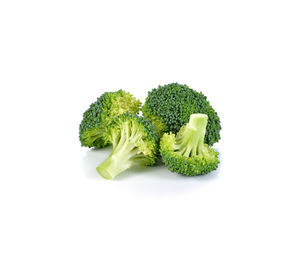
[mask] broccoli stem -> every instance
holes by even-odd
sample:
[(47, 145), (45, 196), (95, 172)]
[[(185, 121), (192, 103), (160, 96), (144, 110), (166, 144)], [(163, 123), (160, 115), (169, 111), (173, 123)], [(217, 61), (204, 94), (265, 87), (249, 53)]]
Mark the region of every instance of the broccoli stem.
[(208, 117), (206, 114), (191, 114), (189, 122), (184, 129), (183, 133), (180, 134), (176, 140), (176, 148), (180, 154), (184, 155), (184, 156), (188, 157), (200, 154), (203, 151), (204, 147), (204, 140), (206, 129)]
[(128, 134), (128, 129), (124, 129), (126, 130), (122, 130), (120, 139), (114, 138), (113, 150), (110, 156), (100, 165), (96, 169), (100, 175), (106, 179), (114, 179), (117, 175), (131, 167), (134, 164), (133, 157), (136, 157), (138, 153), (138, 149), (135, 144), (135, 139), (137, 139), (137, 135), (135, 137), (133, 132), (130, 137)]

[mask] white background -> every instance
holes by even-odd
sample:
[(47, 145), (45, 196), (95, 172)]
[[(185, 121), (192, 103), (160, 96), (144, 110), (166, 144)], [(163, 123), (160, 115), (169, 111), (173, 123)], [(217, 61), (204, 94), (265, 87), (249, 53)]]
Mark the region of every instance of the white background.
[[(300, 218), (299, 211), (300, 189), (299, 152), (300, 24), (299, 1), (268, 1), (264, 0), (240, 1), (65, 1), (25, 1), (1, 0), (0, 5), (0, 105), (1, 122), (0, 211), (0, 262), (106, 262), (300, 262)], [(110, 149), (95, 151), (79, 147), (78, 130), (82, 115), (91, 103), (105, 91), (127, 90), (143, 101), (150, 89), (172, 82), (186, 83), (191, 87), (204, 93), (222, 118), (222, 140), (214, 146), (221, 152), (221, 166), (216, 172), (203, 177), (187, 178), (171, 173), (164, 166), (142, 169), (134, 169), (121, 175), (114, 181), (106, 181), (97, 174), (94, 168), (108, 156)]]

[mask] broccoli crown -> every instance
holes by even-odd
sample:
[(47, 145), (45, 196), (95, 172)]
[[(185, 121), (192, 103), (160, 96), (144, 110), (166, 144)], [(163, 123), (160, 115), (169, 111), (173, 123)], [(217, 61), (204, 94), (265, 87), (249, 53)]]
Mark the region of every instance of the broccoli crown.
[(156, 163), (159, 147), (159, 138), (155, 128), (150, 121), (138, 116), (134, 114), (125, 113), (114, 118), (110, 124), (106, 129), (105, 135), (105, 139), (113, 144), (113, 149), (111, 155), (99, 166), (97, 168), (98, 173), (106, 179), (112, 179), (119, 174), (136, 164), (143, 165), (152, 165)]
[(193, 176), (205, 174), (217, 169), (219, 161), (218, 158), (218, 152), (214, 151), (211, 147), (204, 143), (204, 140), (208, 117), (206, 114), (191, 114), (189, 123), (182, 127), (176, 136), (172, 133), (165, 133), (160, 142), (160, 152), (164, 163), (170, 171), (179, 173), (180, 174), (188, 176)]
[(101, 95), (95, 102), (91, 104), (89, 108), (84, 112), (82, 121), (80, 125), (79, 132), (79, 137), (82, 146), (90, 147), (94, 147), (101, 148), (109, 144), (104, 135), (105, 129), (110, 123), (113, 118), (114, 117), (125, 112), (134, 113), (138, 113), (140, 109), (141, 102), (129, 93), (121, 90), (114, 92), (106, 92)]
[(149, 92), (145, 102), (142, 108), (143, 115), (147, 118), (151, 120), (156, 127), (161, 138), (164, 132), (170, 132), (177, 133), (183, 125), (187, 123), (191, 114), (198, 113), (207, 114), (208, 117), (207, 132), (205, 136), (205, 143), (212, 145), (220, 139), (220, 131), (221, 129), (220, 120), (216, 112), (212, 107), (205, 96), (201, 93), (189, 88), (187, 85), (182, 85), (177, 83), (174, 83), (163, 86), (161, 86)]

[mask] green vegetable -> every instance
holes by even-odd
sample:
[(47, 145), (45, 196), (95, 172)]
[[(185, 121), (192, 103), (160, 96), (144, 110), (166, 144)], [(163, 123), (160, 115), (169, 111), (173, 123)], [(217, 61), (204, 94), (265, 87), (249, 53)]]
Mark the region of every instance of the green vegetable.
[(218, 152), (214, 151), (211, 147), (204, 143), (206, 129), (208, 118), (207, 114), (192, 114), (190, 117), (190, 121), (186, 125), (182, 127), (176, 136), (172, 133), (164, 134), (160, 142), (160, 152), (164, 163), (170, 171), (179, 173), (180, 174), (188, 176), (193, 176), (205, 174), (217, 169), (219, 161), (218, 158)]
[(113, 144), (113, 149), (111, 154), (101, 165), (96, 168), (99, 174), (106, 179), (112, 179), (119, 174), (136, 164), (143, 165), (154, 165), (157, 159), (159, 138), (155, 129), (151, 122), (133, 114), (125, 113), (114, 118), (110, 125), (106, 128), (106, 140)]
[(166, 132), (170, 132), (177, 133), (181, 127), (188, 122), (191, 114), (198, 113), (207, 114), (208, 118), (207, 131), (205, 137), (205, 143), (212, 145), (220, 140), (220, 131), (221, 129), (220, 120), (216, 112), (212, 107), (205, 96), (201, 93), (189, 88), (187, 85), (181, 85), (177, 83), (173, 83), (164, 86), (160, 86), (148, 93), (145, 103), (142, 108), (143, 116), (151, 120), (156, 127), (160, 137)]
[(91, 104), (88, 110), (84, 112), (82, 121), (80, 125), (79, 136), (82, 146), (102, 148), (111, 143), (104, 136), (105, 129), (110, 123), (113, 118), (114, 117), (125, 112), (134, 113), (138, 113), (140, 109), (141, 102), (132, 95), (122, 90), (114, 92), (106, 92), (101, 96), (97, 100), (97, 101)]

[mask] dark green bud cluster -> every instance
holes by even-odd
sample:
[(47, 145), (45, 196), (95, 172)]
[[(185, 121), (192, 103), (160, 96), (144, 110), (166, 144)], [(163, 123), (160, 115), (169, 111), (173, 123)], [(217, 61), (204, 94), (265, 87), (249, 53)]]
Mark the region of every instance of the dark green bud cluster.
[(190, 115), (196, 113), (202, 113), (208, 115), (207, 133), (206, 131), (205, 141), (208, 145), (212, 145), (220, 140), (220, 131), (221, 129), (220, 120), (217, 114), (208, 101), (206, 97), (201, 93), (189, 88), (187, 85), (182, 85), (177, 83), (174, 83), (163, 86), (161, 86), (149, 92), (145, 102), (142, 108), (143, 115), (153, 121), (153, 123), (157, 128), (159, 135), (161, 136), (166, 132), (170, 132), (177, 133), (183, 125), (185, 125), (189, 120)]

